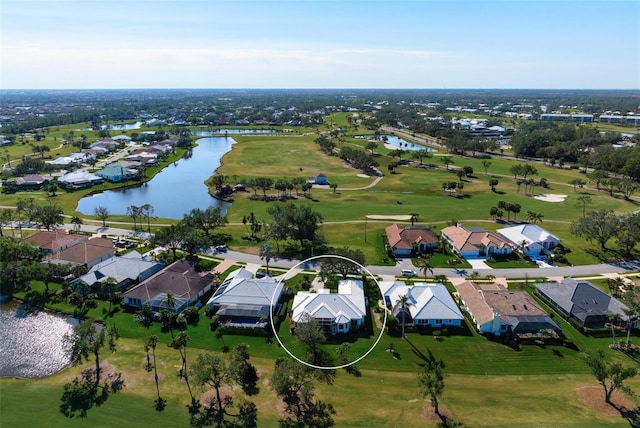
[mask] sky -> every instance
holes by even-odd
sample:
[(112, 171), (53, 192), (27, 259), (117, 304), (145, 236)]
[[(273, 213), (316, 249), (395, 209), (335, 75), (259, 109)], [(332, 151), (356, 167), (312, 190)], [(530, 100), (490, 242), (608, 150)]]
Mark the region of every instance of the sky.
[(1, 0), (0, 5), (0, 89), (213, 88), (419, 88), (456, 89), (471, 88), (572, 89), (640, 89), (640, 0), (575, 1), (555, 0), (448, 1), (424, 0), (293, 0), (285, 1), (203, 0)]

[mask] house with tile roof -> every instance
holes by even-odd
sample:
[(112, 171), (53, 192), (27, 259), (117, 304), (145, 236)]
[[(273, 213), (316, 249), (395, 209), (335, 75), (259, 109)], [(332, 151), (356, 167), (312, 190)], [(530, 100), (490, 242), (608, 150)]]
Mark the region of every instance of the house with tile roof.
[(268, 276), (257, 279), (253, 278), (253, 274), (245, 268), (241, 268), (228, 275), (226, 279), (220, 285), (207, 303), (208, 309), (217, 316), (220, 323), (234, 325), (241, 325), (245, 327), (264, 327), (270, 316), (270, 309), (275, 314), (279, 312), (282, 298), (285, 291), (284, 283)]
[(509, 290), (496, 283), (478, 283), (467, 281), (455, 286), (457, 290), (459, 298), (464, 310), (469, 313), (478, 331), (484, 334), (492, 334), (498, 336), (502, 334), (513, 334), (538, 333), (542, 330), (552, 331), (558, 333), (562, 332), (560, 328), (525, 290)]
[(362, 326), (365, 320), (367, 303), (364, 293), (362, 280), (340, 280), (338, 287), (338, 293), (333, 293), (328, 289), (320, 289), (317, 293), (307, 292), (298, 292), (294, 298), (292, 308), (292, 324), (295, 326), (309, 318), (317, 320), (324, 329), (327, 335), (332, 336), (343, 333), (347, 333)]
[(52, 255), (49, 260), (55, 263), (66, 263), (86, 266), (89, 270), (97, 264), (113, 257), (115, 253), (115, 249), (111, 240), (103, 238), (96, 237), (66, 248)]
[(463, 316), (454, 300), (443, 284), (435, 283), (416, 283), (412, 286), (406, 285), (404, 281), (382, 281), (380, 284), (386, 307), (391, 310), (393, 316), (400, 320), (402, 316), (403, 309), (397, 303), (401, 297), (406, 295), (409, 299), (404, 315), (405, 325), (412, 324), (416, 327), (439, 327), (450, 326), (461, 327), (463, 320)]
[(560, 239), (539, 226), (534, 224), (522, 224), (506, 228), (498, 229), (496, 233), (512, 242), (514, 246), (522, 251), (526, 255), (530, 257), (540, 256), (546, 252), (551, 250), (559, 245)]
[(570, 278), (565, 278), (561, 283), (540, 283), (535, 285), (537, 294), (566, 317), (570, 317), (577, 321), (581, 326), (588, 328), (603, 328), (610, 320), (610, 315), (616, 315), (625, 322), (629, 319), (625, 312), (629, 308), (623, 303), (609, 295), (587, 281)]
[(453, 251), (461, 257), (470, 259), (485, 258), (489, 257), (494, 254), (504, 255), (513, 253), (514, 246), (510, 241), (493, 232), (489, 232), (481, 228), (466, 228), (458, 225), (444, 228), (441, 233), (443, 238), (451, 245)]
[(395, 224), (388, 226), (385, 230), (388, 243), (395, 257), (410, 257), (414, 251), (420, 252), (424, 252), (438, 247), (439, 242), (439, 238), (431, 229), (413, 227), (403, 228)]
[[(149, 305), (153, 311), (158, 312), (164, 309), (179, 313), (183, 312), (190, 304), (198, 306), (199, 298), (212, 289), (214, 277), (213, 272), (196, 272), (190, 262), (182, 259), (173, 263), (126, 292), (122, 296), (126, 305), (133, 308), (140, 308), (145, 305)], [(174, 307), (168, 307), (167, 298), (169, 292), (173, 293), (176, 303)]]
[(45, 254), (54, 254), (80, 243), (88, 241), (89, 236), (81, 234), (75, 234), (69, 233), (65, 230), (61, 229), (60, 230), (48, 231), (41, 231), (23, 239), (23, 242), (30, 243), (36, 246)]

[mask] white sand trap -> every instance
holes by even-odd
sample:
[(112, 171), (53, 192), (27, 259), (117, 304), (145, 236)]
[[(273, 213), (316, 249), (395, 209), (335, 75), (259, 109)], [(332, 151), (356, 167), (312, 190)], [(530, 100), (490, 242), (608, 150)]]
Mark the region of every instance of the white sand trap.
[(357, 174), (358, 177), (365, 178), (370, 178), (370, 176), (365, 174)]
[(535, 195), (534, 198), (540, 200), (547, 202), (564, 202), (567, 197), (567, 195), (563, 194), (538, 194), (540, 195)]
[(366, 218), (374, 220), (386, 220), (405, 221), (410, 221), (412, 216), (410, 215), (367, 215)]

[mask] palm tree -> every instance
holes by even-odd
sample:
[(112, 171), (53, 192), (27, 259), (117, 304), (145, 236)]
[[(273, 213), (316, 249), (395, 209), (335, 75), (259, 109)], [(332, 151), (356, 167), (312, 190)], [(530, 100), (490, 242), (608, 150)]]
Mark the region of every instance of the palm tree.
[(187, 344), (190, 338), (185, 331), (179, 332), (172, 341), (171, 345), (174, 349), (178, 350), (181, 356), (182, 362), (180, 372), (180, 377), (184, 379), (187, 385), (191, 399), (194, 400), (194, 396), (190, 387), (189, 380), (187, 362), (187, 356), (186, 352)]
[(584, 218), (585, 214), (586, 206), (592, 203), (592, 199), (590, 196), (586, 195), (582, 195), (577, 198), (578, 202), (579, 203), (577, 204), (582, 206), (582, 215)]
[(261, 260), (265, 259), (266, 265), (266, 274), (269, 275), (269, 263), (271, 259), (272, 255), (272, 252), (271, 245), (267, 243), (260, 248), (259, 256)]
[(412, 303), (408, 295), (407, 296), (406, 294), (399, 297), (396, 302), (396, 307), (399, 307), (402, 312), (402, 337), (405, 338), (405, 313), (412, 304)]
[(156, 356), (156, 349), (159, 339), (156, 335), (152, 335), (148, 340), (146, 346), (152, 349), (153, 362), (154, 374), (154, 378), (156, 386), (157, 393), (156, 408), (157, 410), (161, 410), (164, 406), (165, 400), (160, 396), (159, 387), (159, 378), (157, 369)]
[(101, 283), (100, 288), (101, 293), (106, 296), (108, 301), (109, 301), (109, 305), (108, 314), (111, 314), (112, 304), (114, 295), (117, 289), (118, 281), (112, 277), (108, 277)]
[(127, 207), (127, 215), (128, 215), (133, 218), (134, 226), (134, 230), (137, 230), (137, 220), (140, 214), (140, 207), (135, 205), (132, 205)]
[(73, 216), (70, 222), (74, 225), (73, 228), (76, 231), (80, 230), (82, 223), (83, 225), (83, 221), (80, 217), (76, 216)]
[(443, 274), (438, 274), (440, 275), (435, 275), (433, 279), (436, 283), (446, 284), (446, 283), (448, 280), (447, 276)]
[(418, 213), (412, 212), (411, 214), (410, 212), (411, 220), (411, 225), (413, 226), (415, 222), (418, 219), (419, 215)]
[(433, 276), (433, 267), (428, 260), (425, 260), (420, 262), (419, 267), (421, 272), (423, 273), (425, 281), (426, 281), (427, 277), (427, 273), (429, 273)]
[(150, 233), (150, 217), (152, 217), (154, 213), (154, 207), (150, 204), (146, 203), (140, 207), (140, 211), (142, 216), (146, 217), (147, 223), (147, 232)]
[(172, 291), (168, 291), (164, 300), (168, 309), (169, 308), (171, 310), (175, 309), (176, 303), (176, 299), (175, 295)]

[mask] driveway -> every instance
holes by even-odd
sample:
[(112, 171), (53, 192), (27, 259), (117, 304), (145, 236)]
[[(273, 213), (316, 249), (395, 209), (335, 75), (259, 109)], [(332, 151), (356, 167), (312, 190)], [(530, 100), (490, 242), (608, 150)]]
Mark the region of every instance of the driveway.
[(480, 259), (465, 259), (470, 265), (471, 263), (471, 268), (475, 270), (480, 269), (492, 269), (492, 267), (486, 264), (484, 260)]

